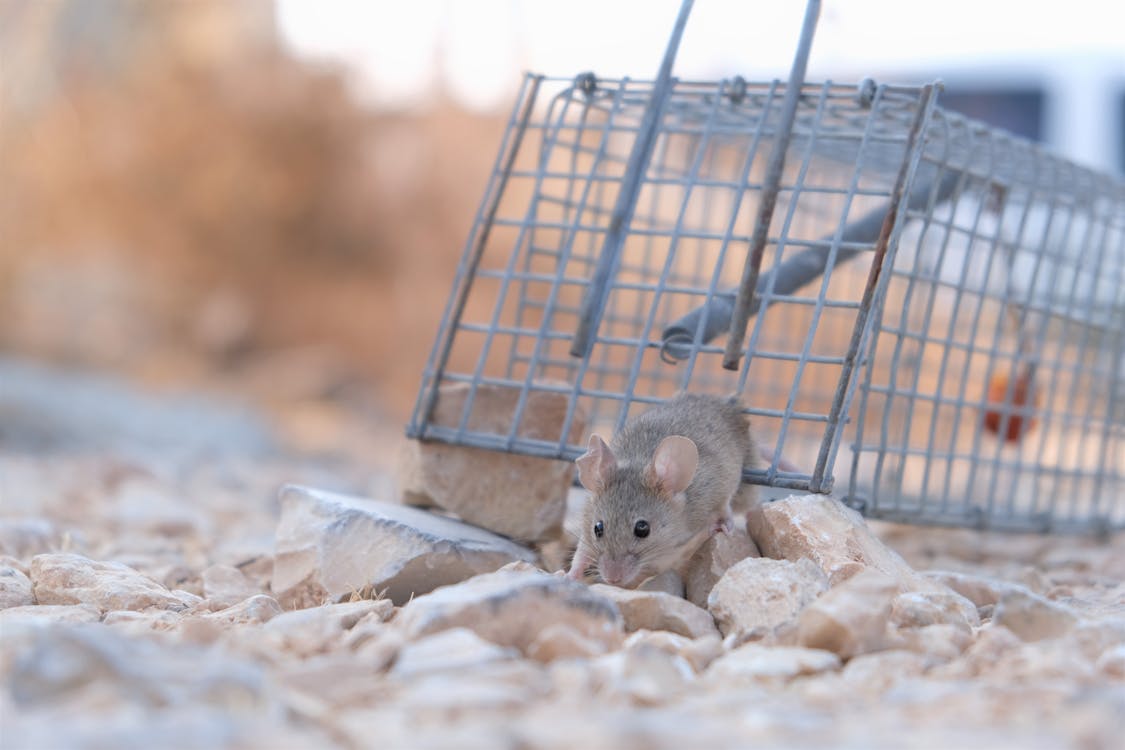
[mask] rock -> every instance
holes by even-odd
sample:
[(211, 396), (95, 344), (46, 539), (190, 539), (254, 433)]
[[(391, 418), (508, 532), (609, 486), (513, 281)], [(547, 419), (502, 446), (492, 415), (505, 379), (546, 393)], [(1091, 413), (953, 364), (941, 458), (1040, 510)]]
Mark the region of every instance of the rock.
[(692, 639), (666, 631), (657, 631), (639, 630), (629, 635), (623, 645), (626, 650), (644, 647), (655, 647), (667, 653), (681, 656), (690, 664), (696, 673), (702, 673), (708, 665), (723, 654), (722, 641), (716, 636), (708, 636)]
[(938, 623), (930, 625), (905, 629), (888, 636), (888, 643), (895, 648), (907, 650), (925, 657), (928, 665), (950, 662), (961, 655), (972, 642), (971, 633), (960, 624)]
[(959, 572), (945, 571), (925, 571), (919, 575), (943, 585), (966, 598), (979, 608), (996, 604), (1005, 592), (1026, 589), (1018, 584), (978, 575)]
[(715, 585), (732, 566), (748, 557), (759, 557), (759, 551), (747, 531), (744, 519), (737, 519), (734, 528), (728, 533), (714, 535), (702, 545), (683, 567), (681, 572), (685, 591), (683, 596), (698, 607), (707, 607), (709, 594)]
[(229, 565), (215, 564), (202, 571), (203, 596), (214, 609), (224, 609), (263, 592), (240, 570)]
[(265, 623), (283, 612), (280, 605), (273, 597), (262, 594), (257, 594), (227, 608), (202, 615), (203, 619), (232, 624)]
[(980, 619), (976, 606), (969, 600), (959, 594), (952, 592), (911, 592), (902, 593), (895, 597), (892, 607), (891, 620), (892, 624), (900, 628), (921, 627), (937, 624), (951, 624), (967, 629), (979, 626)]
[(402, 647), (391, 669), (391, 674), (402, 679), (429, 673), (478, 669), (483, 665), (519, 658), (519, 652), (514, 649), (501, 647), (490, 641), (483, 639), (473, 631), (465, 628), (452, 628), (423, 637)]
[(633, 648), (602, 657), (606, 670), (601, 677), (605, 693), (622, 696), (634, 705), (649, 706), (664, 704), (674, 699), (695, 677), (694, 671), (683, 657), (652, 646), (638, 645)]
[(281, 491), (281, 516), (277, 531), (272, 590), (285, 608), (302, 608), (334, 601), (367, 589), (383, 593), (400, 606), (416, 595), (496, 569), (514, 560), (534, 561), (535, 553), (492, 533), (458, 521), (397, 504), (354, 498), (308, 488), (289, 486)]
[(887, 628), (894, 598), (898, 591), (898, 582), (876, 570), (867, 570), (852, 577), (829, 591), (806, 607), (797, 618), (796, 639), (799, 645), (833, 652), (845, 660), (857, 655), (880, 650), (886, 647), (888, 642)]
[(528, 657), (542, 663), (548, 663), (562, 659), (585, 659), (605, 654), (609, 647), (605, 641), (582, 636), (575, 628), (565, 625), (557, 624), (548, 626), (540, 632), (528, 647), (526, 652)]
[(641, 591), (663, 593), (683, 600), (685, 593), (684, 581), (676, 571), (669, 570), (645, 580), (635, 589)]
[(85, 604), (75, 605), (37, 605), (19, 606), (0, 610), (0, 631), (10, 633), (12, 628), (26, 626), (39, 626), (66, 623), (88, 623), (101, 621), (102, 611), (94, 606)]
[(184, 618), (178, 613), (167, 610), (155, 610), (151, 609), (144, 611), (131, 611), (127, 610), (113, 611), (106, 613), (102, 619), (103, 624), (120, 632), (133, 636), (149, 634), (154, 631), (170, 631), (182, 624)]
[(43, 518), (25, 518), (21, 519), (0, 519), (0, 555), (6, 555), (21, 560), (25, 560), (35, 555), (59, 550), (62, 545), (62, 535), (51, 520)]
[(704, 676), (711, 684), (720, 685), (736, 684), (740, 682), (763, 680), (787, 680), (798, 676), (815, 674), (840, 669), (841, 659), (834, 653), (820, 649), (782, 646), (766, 646), (750, 643), (738, 647), (711, 663)]
[[(390, 600), (380, 599), (331, 604), (299, 610), (281, 612), (270, 619), (263, 628), (263, 635), (280, 640), (279, 648), (303, 655), (325, 651), (341, 640), (344, 634), (359, 626), (361, 622), (376, 624), (385, 622), (394, 609)], [(343, 645), (356, 645), (356, 638)]]
[(98, 625), (71, 625), (40, 630), (19, 654), (7, 679), (12, 698), (26, 708), (36, 705), (56, 704), (84, 693), (93, 693), (99, 709), (125, 702), (142, 712), (174, 705), (212, 705), (234, 713), (246, 711), (253, 713), (267, 709), (268, 701), (261, 667), (221, 650), (185, 644), (173, 644), (150, 638), (129, 638), (115, 630)]
[(980, 628), (971, 642), (959, 658), (931, 671), (935, 676), (958, 679), (973, 678), (993, 671), (1011, 652), (1020, 648), (1022, 643), (1018, 637), (1006, 627), (988, 623)]
[(1025, 641), (1033, 641), (1061, 636), (1073, 629), (1078, 623), (1079, 619), (1075, 612), (1066, 606), (1048, 599), (1025, 589), (1020, 588), (1007, 591), (1002, 594), (996, 605), (992, 620), (993, 624), (1007, 628)]
[(525, 653), (541, 632), (552, 625), (566, 625), (582, 637), (610, 645), (621, 643), (623, 627), (622, 618), (615, 604), (584, 585), (565, 578), (536, 571), (528, 565), (527, 569), (507, 569), (479, 576), (459, 584), (446, 586), (412, 600), (399, 611), (393, 623), (410, 639), (456, 627), (466, 627), (500, 646), (514, 647)]
[[(405, 503), (440, 507), (454, 513), (466, 521), (521, 541), (548, 540), (559, 535), (566, 510), (566, 497), (574, 475), (572, 462), (507, 454), (495, 451), (435, 442), (408, 441), (403, 451), (400, 478)], [(473, 405), (466, 429), (507, 437), (520, 396), (519, 389), (479, 384), (473, 396)], [(562, 433), (570, 399), (566, 393), (532, 391), (528, 394), (517, 436), (557, 443)], [(468, 385), (460, 383), (441, 387), (431, 420), (436, 426), (459, 427), (465, 402), (470, 392)], [(586, 426), (581, 409), (575, 411), (566, 443), (579, 443)]]
[(15, 567), (3, 566), (0, 570), (0, 610), (15, 607), (30, 605), (34, 603), (31, 581), (24, 573)]
[(1119, 644), (1103, 652), (1098, 658), (1095, 664), (1095, 668), (1099, 674), (1103, 675), (1112, 679), (1121, 680), (1125, 679), (1125, 644)]
[(848, 684), (850, 689), (855, 688), (881, 694), (901, 680), (923, 674), (929, 665), (927, 658), (922, 654), (896, 649), (860, 655), (848, 661), (840, 675)]
[(833, 498), (819, 495), (804, 495), (762, 504), (752, 508), (747, 517), (749, 533), (765, 557), (795, 561), (808, 557), (824, 571), (832, 587), (868, 568), (872, 568), (895, 580), (903, 590), (942, 590), (939, 585), (920, 576), (896, 553), (881, 542), (869, 529), (860, 514)]
[(666, 593), (653, 591), (634, 591), (604, 584), (593, 584), (590, 589), (614, 602), (620, 610), (627, 632), (641, 629), (669, 631), (692, 638), (719, 634), (711, 614), (682, 598), (678, 598)]
[(31, 560), (30, 576), (36, 601), (42, 604), (92, 604), (102, 611), (117, 610), (139, 610), (151, 607), (183, 611), (196, 602), (187, 592), (172, 592), (128, 566), (113, 562), (98, 562), (76, 554), (56, 553), (38, 555)]
[(724, 636), (734, 635), (738, 641), (769, 634), (794, 621), (800, 611), (828, 589), (828, 578), (811, 560), (801, 559), (795, 562), (767, 558), (749, 557), (739, 562), (727, 571), (714, 587), (708, 598), (708, 607)]

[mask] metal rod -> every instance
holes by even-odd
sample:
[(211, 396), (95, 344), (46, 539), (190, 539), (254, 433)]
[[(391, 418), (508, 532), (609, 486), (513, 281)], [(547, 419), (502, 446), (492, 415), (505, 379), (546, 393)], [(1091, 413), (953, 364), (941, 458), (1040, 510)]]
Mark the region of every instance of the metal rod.
[(594, 273), (584, 303), (577, 330), (571, 343), (570, 355), (585, 359), (589, 354), (604, 312), (610, 289), (610, 283), (616, 271), (640, 190), (641, 179), (648, 167), (659, 123), (672, 87), (671, 72), (681, 39), (693, 4), (693, 0), (683, 0), (682, 4), (637, 135), (617, 197)]
[[(706, 317), (700, 345), (709, 342), (730, 326), (735, 304), (735, 289), (713, 297), (706, 303), (673, 322), (664, 329), (662, 354), (671, 359), (683, 360), (689, 357), (695, 343), (694, 338), (700, 318)], [(756, 293), (749, 302), (748, 317), (757, 314), (765, 301), (761, 294), (772, 286), (771, 300), (777, 297), (791, 294), (826, 272), (834, 233), (822, 236), (823, 246), (808, 248), (760, 275), (756, 284)], [(836, 259), (837, 265), (870, 250), (870, 246), (877, 241), (888, 209), (883, 206), (844, 226)], [(929, 201), (933, 190), (932, 182), (914, 186), (908, 197), (907, 208), (911, 211), (919, 210)], [(938, 184), (934, 201), (940, 203), (951, 195), (957, 179), (957, 173), (947, 173)]]
[(786, 156), (807, 67), (808, 59), (820, 9), (820, 0), (808, 0), (799, 43), (790, 74), (778, 129), (778, 136), (768, 164), (751, 241), (731, 319), (731, 324), (722, 366), (729, 370), (738, 370), (742, 348), (750, 315), (750, 306), (756, 287), (769, 229), (776, 203)]
[[(924, 87), (920, 96), (914, 121), (911, 127), (903, 163), (897, 177), (877, 243), (850, 342), (830, 410), (825, 435), (838, 435), (838, 425), (844, 414), (847, 401), (854, 385), (852, 375), (862, 343), (868, 332), (868, 322), (888, 252), (892, 247), (892, 237), (897, 241), (896, 228), (901, 229), (901, 221), (906, 209), (902, 199), (908, 185), (913, 176), (921, 156), (921, 148), (918, 143), (932, 110), (936, 90), (933, 84)], [(824, 483), (832, 440), (826, 439), (822, 445), (809, 483), (814, 491), (830, 491), (831, 481)]]

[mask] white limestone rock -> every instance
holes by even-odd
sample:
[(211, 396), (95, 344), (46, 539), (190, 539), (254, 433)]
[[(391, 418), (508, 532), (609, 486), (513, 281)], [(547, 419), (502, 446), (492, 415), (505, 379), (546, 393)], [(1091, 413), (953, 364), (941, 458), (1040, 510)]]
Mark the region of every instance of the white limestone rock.
[(730, 651), (710, 664), (704, 675), (710, 684), (723, 685), (764, 680), (788, 680), (795, 677), (839, 670), (842, 661), (835, 653), (821, 649), (787, 646), (766, 646), (754, 643), (748, 643)]
[(421, 638), (403, 646), (399, 651), (390, 672), (393, 677), (408, 678), (430, 673), (479, 669), (483, 665), (519, 658), (520, 654), (516, 649), (499, 646), (482, 638), (473, 631), (466, 628), (451, 628)]
[(36, 601), (41, 604), (91, 604), (104, 612), (112, 610), (141, 610), (151, 607), (183, 611), (199, 600), (186, 592), (173, 592), (132, 568), (121, 563), (95, 561), (80, 555), (64, 553), (41, 554), (31, 559), (30, 576)]
[(403, 505), (351, 497), (305, 487), (287, 486), (281, 492), (281, 516), (277, 531), (272, 590), (285, 608), (302, 608), (336, 601), (366, 589), (382, 592), (397, 605), (403, 605), (413, 597), (484, 572), (493, 571), (514, 560), (535, 561), (534, 552), (481, 528)]
[(221, 564), (214, 564), (203, 570), (201, 575), (203, 591), (203, 596), (211, 607), (216, 610), (226, 608), (252, 597), (263, 593), (259, 587), (253, 582), (239, 569), (233, 566)]
[(1025, 641), (1035, 641), (1062, 636), (1071, 631), (1080, 621), (1079, 617), (1071, 608), (1022, 588), (1003, 592), (996, 604), (992, 620), (994, 625), (1006, 627)]
[(603, 584), (593, 584), (590, 589), (614, 602), (623, 616), (625, 629), (630, 632), (642, 629), (669, 631), (692, 638), (717, 635), (716, 625), (710, 613), (686, 600), (663, 592), (631, 590)]
[(687, 600), (700, 607), (707, 607), (709, 594), (720, 579), (735, 565), (746, 558), (759, 558), (759, 551), (747, 530), (744, 518), (738, 518), (730, 533), (716, 534), (706, 541), (681, 569), (684, 586), (684, 595)]
[(883, 649), (888, 646), (888, 627), (894, 599), (898, 592), (898, 582), (876, 570), (866, 570), (833, 588), (803, 609), (797, 620), (796, 639), (799, 645), (833, 652), (843, 659)]
[(31, 580), (20, 569), (10, 566), (0, 566), (0, 610), (15, 607), (30, 605), (34, 603)]
[(708, 607), (724, 636), (734, 636), (740, 640), (768, 635), (793, 622), (802, 610), (828, 589), (828, 577), (814, 564), (805, 557), (794, 562), (768, 558), (748, 557), (730, 568), (713, 588), (708, 598)]
[(457, 627), (468, 627), (480, 636), (501, 646), (516, 648), (525, 653), (542, 632), (551, 626), (566, 625), (582, 637), (608, 644), (619, 644), (623, 635), (623, 621), (617, 606), (610, 600), (582, 584), (517, 564), (509, 568), (475, 577), (462, 583), (443, 587), (410, 601), (396, 615), (393, 624), (410, 639)]

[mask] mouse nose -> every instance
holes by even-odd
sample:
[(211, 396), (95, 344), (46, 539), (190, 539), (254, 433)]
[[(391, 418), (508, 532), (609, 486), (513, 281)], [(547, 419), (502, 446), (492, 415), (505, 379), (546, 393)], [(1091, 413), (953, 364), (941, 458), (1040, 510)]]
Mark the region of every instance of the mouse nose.
[(625, 582), (631, 575), (630, 566), (627, 560), (611, 559), (604, 559), (599, 566), (599, 574), (606, 583), (613, 585), (619, 585)]

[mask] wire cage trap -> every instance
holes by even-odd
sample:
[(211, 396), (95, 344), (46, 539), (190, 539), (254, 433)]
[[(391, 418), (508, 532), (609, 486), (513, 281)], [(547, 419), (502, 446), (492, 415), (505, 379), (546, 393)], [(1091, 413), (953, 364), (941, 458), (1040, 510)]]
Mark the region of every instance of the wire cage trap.
[[(1044, 152), (1034, 144), (944, 110), (937, 103), (941, 86), (813, 84), (803, 80), (818, 4), (811, 2), (790, 81), (683, 81), (671, 78), (671, 63), (691, 5), (685, 1), (660, 73), (654, 80), (526, 76), (460, 263), (407, 433), (415, 438), (565, 460), (581, 455), (588, 432), (615, 433), (630, 416), (680, 391), (741, 395), (756, 436), (773, 457), (768, 466), (744, 472), (745, 482), (836, 495), (868, 516), (910, 522), (1015, 530), (1106, 532), (1125, 527), (1125, 184)], [(559, 429), (551, 434), (524, 430), (528, 400), (547, 393), (566, 405)], [(510, 391), (512, 412), (502, 428), (474, 419), (481, 389)], [(458, 420), (432, 418), (443, 388), (463, 390)]]

